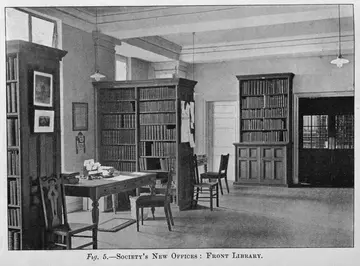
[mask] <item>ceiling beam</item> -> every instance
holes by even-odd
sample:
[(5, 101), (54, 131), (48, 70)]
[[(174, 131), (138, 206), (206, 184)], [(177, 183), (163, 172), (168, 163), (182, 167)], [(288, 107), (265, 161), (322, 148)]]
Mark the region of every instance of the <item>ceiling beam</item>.
[(125, 42), (129, 44), (143, 49), (152, 52), (166, 57), (173, 60), (178, 60), (181, 52), (181, 46), (180, 46), (161, 37), (157, 36), (148, 36), (150, 37), (135, 38), (123, 40)]
[[(174, 18), (170, 17), (159, 19), (153, 18), (137, 21), (112, 21), (114, 22), (104, 24), (100, 23), (99, 28), (106, 34), (108, 34), (120, 39), (134, 38), (148, 36), (157, 36), (182, 33), (201, 32), (221, 30), (228, 30), (242, 28), (264, 26), (280, 24), (296, 23), (298, 22), (320, 20), (329, 19), (338, 17), (338, 11), (337, 6), (329, 6), (329, 7), (319, 10), (291, 13), (287, 13), (269, 14), (257, 16), (244, 17), (240, 16), (220, 16), (214, 20), (214, 16), (206, 20), (200, 16), (184, 16), (179, 23), (174, 24)], [(342, 8), (341, 17), (352, 17), (353, 15), (351, 8)], [(221, 11), (225, 13), (231, 11)]]

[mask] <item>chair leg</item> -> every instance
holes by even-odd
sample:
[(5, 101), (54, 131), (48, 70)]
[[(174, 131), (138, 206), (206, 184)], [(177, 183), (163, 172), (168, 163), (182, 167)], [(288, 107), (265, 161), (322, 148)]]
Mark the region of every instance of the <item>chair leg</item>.
[(71, 236), (67, 235), (66, 238), (66, 248), (67, 250), (71, 250), (72, 246), (71, 240)]
[(229, 192), (229, 188), (227, 178), (225, 175), (225, 182), (227, 189), (228, 194)]
[(142, 226), (144, 223), (144, 208), (141, 208), (141, 212)]
[(210, 190), (210, 210), (213, 211), (213, 188), (211, 185)]
[(97, 245), (97, 238), (98, 228), (96, 227), (97, 228), (93, 228), (92, 232), (93, 248), (93, 249), (97, 249), (98, 248)]
[(219, 187), (217, 183), (216, 188), (216, 204), (218, 208), (219, 206)]
[(221, 195), (223, 195), (223, 191), (221, 182), (221, 178), (218, 178), (218, 183), (220, 187)]
[(164, 209), (164, 211), (165, 213), (168, 226), (169, 231), (171, 231), (171, 226), (168, 210), (168, 208), (165, 204)]
[(174, 223), (171, 209), (170, 205), (169, 203), (168, 208), (170, 219), (171, 223), (174, 227)]
[(139, 233), (139, 208), (140, 207), (136, 206), (136, 216), (137, 230)]

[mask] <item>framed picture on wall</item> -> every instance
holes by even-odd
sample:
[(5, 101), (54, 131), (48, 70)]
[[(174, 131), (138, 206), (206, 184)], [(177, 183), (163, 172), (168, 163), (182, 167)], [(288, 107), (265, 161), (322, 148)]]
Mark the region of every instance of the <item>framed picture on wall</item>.
[(72, 115), (73, 127), (73, 131), (87, 131), (88, 129), (88, 103), (76, 102), (75, 101), (72, 105)]
[(54, 111), (46, 110), (35, 110), (34, 113), (34, 133), (49, 133), (54, 132)]
[(50, 74), (37, 71), (34, 71), (33, 84), (33, 104), (37, 106), (50, 107), (52, 107), (53, 103), (53, 76)]

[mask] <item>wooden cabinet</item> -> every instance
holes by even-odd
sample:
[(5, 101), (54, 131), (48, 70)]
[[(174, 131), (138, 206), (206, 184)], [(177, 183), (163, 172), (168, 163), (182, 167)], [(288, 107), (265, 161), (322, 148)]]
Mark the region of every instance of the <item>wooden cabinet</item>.
[(181, 104), (185, 102), (189, 104), (194, 102), (193, 92), (196, 81), (189, 80), (181, 79), (160, 79), (136, 81), (115, 81), (93, 82), (96, 91), (97, 111), (97, 158), (101, 164), (113, 166), (120, 171), (146, 171), (158, 173), (158, 189), (165, 188), (164, 184), (160, 185), (161, 181), (165, 181), (170, 165), (174, 165), (176, 174), (174, 181), (174, 195), (179, 209), (185, 209), (190, 206), (192, 195), (191, 175), (189, 173), (188, 155), (193, 153), (193, 149), (188, 142), (181, 142), (181, 126), (182, 122), (181, 111)]
[[(42, 239), (44, 227), (37, 181), (40, 176), (60, 175), (61, 152), (60, 141), (60, 101), (59, 78), (59, 62), (66, 53), (65, 51), (23, 41), (7, 41), (6, 46), (6, 86), (7, 150), (8, 216), (8, 250), (29, 249), (41, 249), (43, 244)], [(40, 116), (36, 119), (34, 115), (45, 110), (45, 124), (40, 124)], [(39, 87), (42, 98), (33, 97), (34, 93), (38, 93), (35, 84), (44, 85)], [(36, 132), (37, 125), (43, 127), (38, 130), (50, 132)], [(35, 73), (39, 74), (38, 78), (34, 78)], [(46, 129), (48, 124), (50, 129)]]
[(294, 75), (291, 73), (282, 73), (278, 74), (255, 75), (237, 76), (239, 83), (240, 125), (240, 143), (234, 143), (235, 149), (235, 171), (236, 179), (234, 184), (288, 185), (291, 181), (291, 165), (292, 121), (292, 80)]

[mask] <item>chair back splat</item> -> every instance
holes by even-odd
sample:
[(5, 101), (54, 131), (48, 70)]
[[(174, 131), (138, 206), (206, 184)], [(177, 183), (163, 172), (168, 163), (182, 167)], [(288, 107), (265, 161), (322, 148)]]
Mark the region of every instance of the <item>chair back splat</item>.
[(45, 219), (45, 226), (47, 230), (49, 230), (60, 225), (64, 223), (67, 224), (67, 217), (65, 201), (65, 197), (61, 178), (56, 178), (54, 175), (49, 177), (40, 177), (39, 182), (40, 182), (41, 196), (44, 217)]

